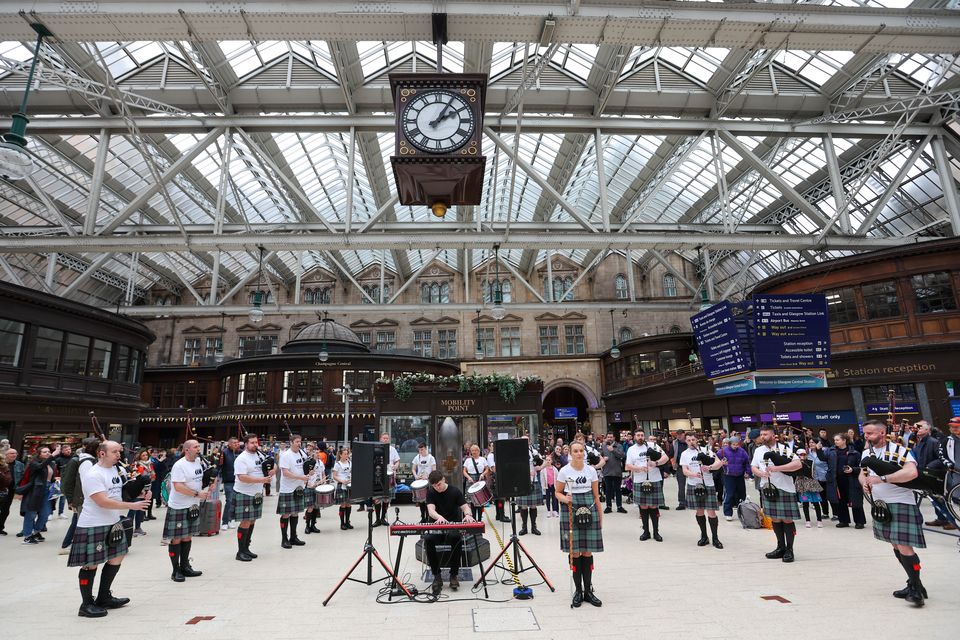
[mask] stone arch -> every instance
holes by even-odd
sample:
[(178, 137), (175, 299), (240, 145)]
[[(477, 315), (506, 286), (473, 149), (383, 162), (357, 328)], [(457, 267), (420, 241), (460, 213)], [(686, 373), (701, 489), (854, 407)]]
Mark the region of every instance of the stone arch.
[(597, 395), (590, 387), (579, 380), (568, 378), (558, 378), (545, 383), (541, 398), (544, 401), (548, 394), (556, 389), (564, 387), (571, 387), (581, 393), (586, 400), (590, 409), (595, 409), (599, 408), (599, 404)]

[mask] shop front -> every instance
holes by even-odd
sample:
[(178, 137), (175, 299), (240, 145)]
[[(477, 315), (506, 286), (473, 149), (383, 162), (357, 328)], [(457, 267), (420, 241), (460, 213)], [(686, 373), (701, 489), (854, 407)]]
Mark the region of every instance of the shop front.
[(491, 388), (459, 390), (469, 386), (468, 382), (460, 383), (454, 379), (469, 379), (473, 376), (453, 376), (445, 382), (430, 382), (416, 383), (406, 387), (401, 383), (399, 392), (394, 382), (377, 383), (376, 394), (380, 433), (388, 433), (400, 456), (399, 481), (407, 481), (411, 475), (411, 464), (420, 443), (424, 442), (449, 481), (459, 486), (462, 475), (462, 461), (472, 444), (478, 444), (484, 452), (497, 440), (527, 436), (537, 444), (542, 436), (540, 424), (542, 381), (530, 379), (503, 379), (513, 381), (515, 394), (493, 383)]

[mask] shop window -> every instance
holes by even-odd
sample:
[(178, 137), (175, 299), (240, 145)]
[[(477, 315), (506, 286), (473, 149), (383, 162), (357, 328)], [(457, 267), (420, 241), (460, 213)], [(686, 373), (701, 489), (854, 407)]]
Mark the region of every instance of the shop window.
[(25, 325), (22, 323), (10, 320), (0, 319), (0, 365), (17, 367), (20, 363), (20, 353), (22, 344)]
[(67, 334), (67, 338), (64, 353), (63, 367), (62, 372), (82, 376), (87, 374), (87, 364), (90, 353), (91, 337), (74, 334)]
[(622, 274), (617, 274), (615, 278), (615, 295), (616, 299), (624, 300), (629, 297), (627, 278)]
[(895, 281), (888, 281), (863, 285), (862, 290), (868, 319), (879, 319), (897, 316), (901, 315)]
[(577, 355), (585, 353), (585, 343), (583, 331), (583, 325), (564, 325), (565, 343), (565, 353), (568, 355)]
[(512, 327), (500, 327), (500, 355), (503, 357), (516, 357), (521, 355), (520, 327), (516, 326)]
[(458, 357), (457, 340), (457, 331), (454, 329), (438, 330), (437, 335), (438, 357), (442, 359), (454, 359)]
[(559, 355), (559, 341), (558, 326), (554, 325), (538, 326), (539, 340), (539, 351), (540, 355)]
[(842, 324), (860, 321), (859, 313), (856, 302), (854, 288), (842, 288), (825, 292), (826, 301), (828, 306), (829, 318), (831, 324)]
[(911, 278), (911, 282), (917, 305), (917, 313), (934, 313), (957, 310), (957, 306), (949, 272), (935, 272), (916, 275)]

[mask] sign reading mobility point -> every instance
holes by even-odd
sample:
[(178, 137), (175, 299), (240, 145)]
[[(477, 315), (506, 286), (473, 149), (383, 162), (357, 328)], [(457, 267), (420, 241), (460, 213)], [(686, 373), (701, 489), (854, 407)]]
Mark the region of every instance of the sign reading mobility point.
[(723, 301), (693, 316), (691, 322), (706, 377), (711, 379), (749, 371), (751, 369), (749, 356), (742, 347), (736, 324), (733, 317), (730, 302)]
[(829, 319), (825, 295), (756, 295), (751, 302), (736, 305), (741, 311), (739, 329), (747, 328), (746, 335), (738, 331), (731, 304), (724, 301), (691, 317), (691, 321), (707, 379), (713, 380), (716, 395), (782, 392), (823, 388), (827, 386), (825, 370), (830, 366)]

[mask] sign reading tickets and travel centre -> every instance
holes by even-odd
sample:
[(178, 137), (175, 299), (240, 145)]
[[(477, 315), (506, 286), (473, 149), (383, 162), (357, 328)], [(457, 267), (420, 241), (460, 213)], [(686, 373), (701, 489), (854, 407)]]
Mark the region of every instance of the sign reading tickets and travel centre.
[(691, 320), (706, 376), (714, 382), (715, 394), (722, 395), (796, 391), (827, 388), (826, 369), (830, 367), (829, 318), (825, 295), (799, 295), (757, 295), (749, 302), (736, 305), (742, 310), (741, 324), (747, 328), (746, 335), (738, 334), (731, 303), (724, 301), (695, 315)]

